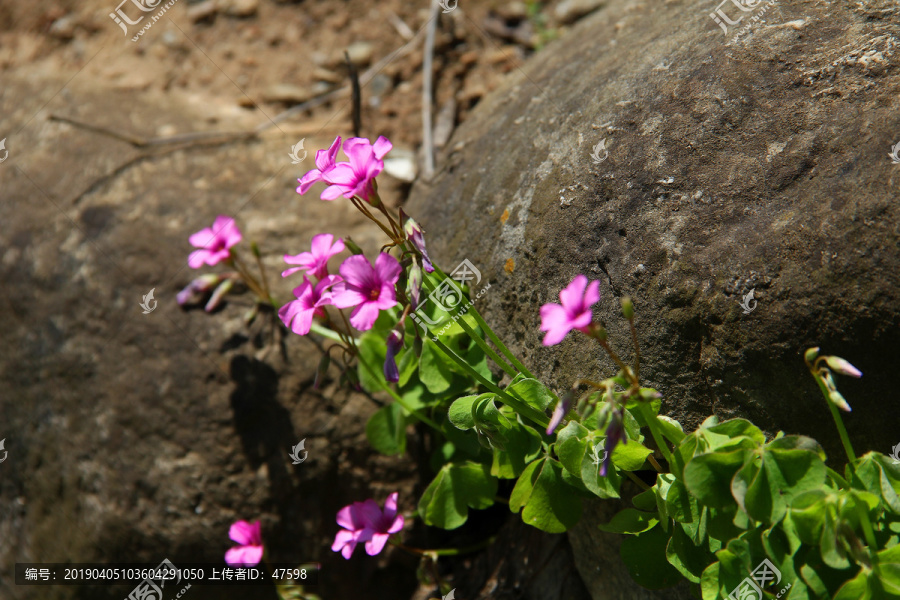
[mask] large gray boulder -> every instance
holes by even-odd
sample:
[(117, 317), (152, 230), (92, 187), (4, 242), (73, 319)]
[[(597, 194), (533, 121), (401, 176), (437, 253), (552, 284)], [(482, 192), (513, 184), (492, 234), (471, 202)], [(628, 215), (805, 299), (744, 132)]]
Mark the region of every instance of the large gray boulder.
[[(887, 453), (900, 439), (894, 372), (900, 356), (900, 225), (900, 208), (896, 200), (900, 169), (887, 155), (900, 136), (900, 58), (897, 5), (886, 0), (843, 4), (824, 2), (759, 4), (726, 34), (709, 16), (717, 7), (711, 1), (655, 3), (613, 1), (511, 75), (503, 87), (486, 97), (450, 141), (433, 181), (416, 184), (407, 210), (424, 224), (433, 256), (448, 269), (467, 257), (493, 285), (478, 307), (537, 375), (561, 389), (579, 377), (612, 374), (613, 363), (583, 336), (573, 335), (553, 349), (542, 348), (538, 309), (580, 272), (600, 281), (603, 297), (594, 314), (609, 327), (611, 340), (624, 356), (631, 357), (627, 323), (620, 317), (619, 297), (634, 297), (645, 382), (664, 393), (664, 411), (691, 429), (710, 414), (748, 417), (771, 433), (781, 430), (810, 435), (822, 442), (836, 467), (844, 458), (827, 407), (802, 360), (803, 351), (812, 345), (847, 358), (865, 373), (860, 381), (841, 379), (838, 383), (854, 410), (844, 418), (858, 454), (872, 449)], [(631, 597), (623, 567), (593, 531), (571, 532), (580, 571), (596, 598)], [(739, 305), (751, 290), (758, 304), (747, 314)], [(730, 20), (738, 20), (733, 5), (720, 5)]]

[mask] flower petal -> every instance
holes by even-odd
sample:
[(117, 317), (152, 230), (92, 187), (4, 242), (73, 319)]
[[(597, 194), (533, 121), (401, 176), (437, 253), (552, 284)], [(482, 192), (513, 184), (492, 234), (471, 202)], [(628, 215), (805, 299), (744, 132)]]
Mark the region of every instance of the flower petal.
[(567, 287), (560, 291), (560, 296), (561, 305), (567, 310), (576, 310), (582, 305), (584, 293), (588, 281), (586, 275), (578, 274)]
[(370, 302), (366, 302), (361, 304), (351, 313), (350, 322), (355, 328), (361, 331), (366, 331), (372, 328), (379, 315), (379, 310), (375, 303)]
[(381, 552), (389, 539), (390, 535), (386, 533), (377, 533), (372, 536), (372, 539), (366, 542), (365, 546), (367, 554), (371, 556), (375, 556)]
[(260, 525), (259, 520), (252, 524), (246, 521), (242, 520), (232, 524), (229, 530), (229, 538), (238, 544), (245, 545), (255, 544), (261, 542)]

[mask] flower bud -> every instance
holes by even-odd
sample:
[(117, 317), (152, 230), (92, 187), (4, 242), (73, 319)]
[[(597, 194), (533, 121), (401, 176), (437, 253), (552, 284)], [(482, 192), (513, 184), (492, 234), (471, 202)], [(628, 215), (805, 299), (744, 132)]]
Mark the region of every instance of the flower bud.
[(835, 356), (826, 356), (824, 358), (829, 368), (838, 373), (844, 375), (860, 378), (863, 374), (845, 359)]
[(847, 412), (851, 412), (851, 408), (847, 402), (840, 393), (836, 390), (831, 390), (829, 393), (829, 399), (839, 408)]
[(201, 301), (203, 295), (218, 285), (222, 278), (217, 274), (205, 274), (193, 280), (182, 290), (176, 296), (176, 301), (182, 306), (189, 304), (195, 304)]
[(425, 271), (430, 273), (435, 270), (426, 250), (424, 238), (424, 232), (420, 225), (413, 219), (407, 215), (400, 208), (400, 217), (402, 226), (407, 239), (412, 245), (421, 255)]
[(402, 325), (398, 325), (397, 328), (393, 329), (388, 336), (386, 343), (387, 350), (383, 370), (386, 381), (391, 382), (399, 382), (399, 372), (396, 360), (396, 356), (403, 347), (403, 330)]
[(413, 311), (417, 310), (420, 299), (421, 292), (421, 288), (423, 281), (423, 275), (422, 268), (417, 264), (413, 264), (410, 268), (407, 280), (407, 294), (410, 301), (411, 309)]
[(630, 321), (634, 318), (634, 308), (631, 298), (626, 296), (621, 299), (622, 312), (625, 318)]
[(817, 359), (819, 352), (819, 347), (809, 348), (805, 353), (804, 358), (808, 364), (812, 364)]
[(255, 305), (254, 307), (245, 312), (243, 319), (246, 326), (250, 326), (254, 322), (258, 315), (258, 305)]
[(227, 279), (217, 287), (211, 296), (204, 309), (208, 313), (213, 311), (220, 306), (225, 296), (230, 292), (234, 285), (234, 281), (231, 279)]
[(348, 237), (343, 240), (345, 246), (351, 253), (355, 255), (359, 255), (364, 254), (363, 250)]

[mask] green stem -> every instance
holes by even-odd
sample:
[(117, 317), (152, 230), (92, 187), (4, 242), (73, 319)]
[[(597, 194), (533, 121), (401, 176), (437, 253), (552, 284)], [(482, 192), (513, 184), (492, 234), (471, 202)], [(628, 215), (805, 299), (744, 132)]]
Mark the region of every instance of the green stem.
[[(501, 341), (483, 319), (478, 311), (473, 305), (470, 310), (476, 322), (489, 338), (517, 370), (529, 378), (535, 378), (533, 374), (529, 371)], [(448, 276), (435, 265), (435, 272), (444, 279)], [(462, 325), (465, 330), (467, 325)]]
[(650, 408), (649, 403), (643, 402), (639, 402), (640, 410), (645, 420), (658, 447), (665, 457), (671, 469), (674, 464), (674, 459), (666, 443), (661, 431), (656, 417)]
[(528, 418), (538, 424), (542, 429), (546, 429), (549, 423), (548, 417), (542, 412), (532, 407), (523, 401), (512, 396), (484, 377), (476, 371), (463, 359), (452, 350), (439, 340), (435, 342), (432, 340), (442, 352), (462, 368), (474, 379), (499, 396), (503, 402), (511, 407), (518, 413), (523, 416)]
[(847, 489), (850, 487), (849, 483), (838, 473), (829, 467), (826, 467), (828, 473), (842, 488)]
[(411, 406), (378, 375), (367, 362), (363, 360), (361, 355), (357, 355), (357, 359), (371, 378), (377, 382), (381, 388), (385, 391), (399, 404), (407, 411), (423, 423), (430, 426), (437, 431), (441, 432), (440, 426), (428, 417), (421, 414), (416, 409)]
[(880, 573), (879, 558), (877, 554), (878, 550), (873, 528), (864, 502), (857, 501), (856, 505), (857, 511), (860, 517), (860, 522), (868, 547), (870, 558), (873, 564), (873, 569), (876, 573)]
[(822, 377), (817, 373), (813, 372), (813, 375), (817, 382), (825, 398), (834, 420), (847, 456), (852, 468), (857, 460), (851, 444), (848, 435), (837, 408), (830, 399), (828, 390)]
[(395, 546), (404, 550), (417, 554), (429, 556), (452, 556), (470, 553), (480, 550), (490, 545), (496, 540), (496, 536), (493, 536), (484, 541), (458, 548), (430, 549), (421, 549), (407, 546), (399, 542), (394, 542)]
[(328, 328), (324, 327), (313, 321), (311, 325), (310, 331), (329, 339), (342, 344), (346, 341), (342, 339), (338, 333)]
[[(464, 316), (456, 321), (470, 337), (485, 353), (489, 357), (511, 377), (515, 377), (517, 373), (515, 369), (500, 357), (465, 321)], [(436, 289), (427, 277), (423, 277), (423, 283), (430, 293)], [(474, 312), (474, 306), (471, 306), (468, 310)]]

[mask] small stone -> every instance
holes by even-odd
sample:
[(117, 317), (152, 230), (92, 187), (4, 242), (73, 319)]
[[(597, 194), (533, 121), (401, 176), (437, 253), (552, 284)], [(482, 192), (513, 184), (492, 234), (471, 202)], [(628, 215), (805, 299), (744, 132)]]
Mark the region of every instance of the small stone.
[(214, 17), (219, 9), (218, 3), (214, 0), (206, 0), (206, 1), (196, 4), (188, 6), (187, 11), (187, 16), (190, 21), (194, 23)]
[(554, 14), (557, 20), (563, 24), (571, 24), (590, 13), (599, 8), (604, 4), (604, 0), (565, 0), (555, 8)]
[(293, 84), (285, 83), (280, 83), (269, 86), (264, 92), (262, 96), (264, 101), (269, 102), (277, 102), (289, 104), (292, 103), (301, 103), (310, 99), (312, 93), (307, 89)]
[(330, 83), (338, 83), (342, 81), (343, 77), (337, 73), (329, 69), (322, 67), (316, 67), (313, 72), (313, 77), (318, 80)]
[(64, 40), (70, 40), (74, 37), (76, 24), (75, 15), (70, 14), (56, 20), (52, 24), (49, 29), (49, 35), (56, 38)]
[(223, 8), (225, 13), (230, 16), (242, 18), (252, 17), (257, 13), (259, 6), (259, 0), (225, 0)]

